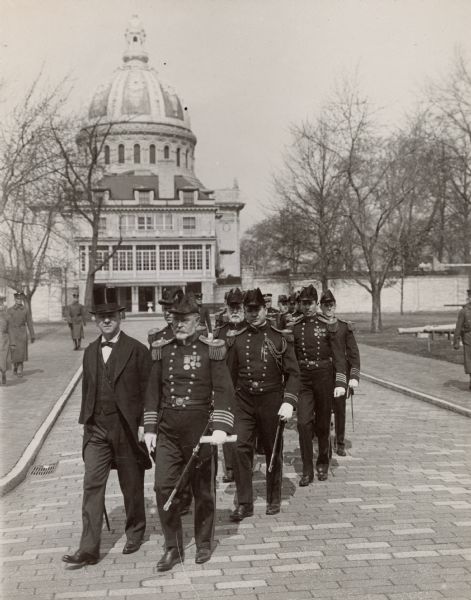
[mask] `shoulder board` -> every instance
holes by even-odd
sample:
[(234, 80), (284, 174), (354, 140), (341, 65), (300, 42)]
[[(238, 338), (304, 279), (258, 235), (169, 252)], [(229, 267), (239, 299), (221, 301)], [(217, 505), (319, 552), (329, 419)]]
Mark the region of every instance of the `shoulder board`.
[(207, 337), (201, 335), (198, 339), (202, 342), (208, 346), (209, 354), (209, 358), (212, 360), (223, 360), (226, 355), (226, 349), (224, 340), (218, 339), (209, 340)]
[(289, 329), (279, 329), (271, 325), (271, 328), (275, 331), (281, 334), (288, 342), (292, 342), (294, 341), (294, 337), (293, 332)]
[(174, 341), (175, 338), (172, 338), (168, 339), (160, 339), (153, 342), (151, 346), (152, 346), (151, 351), (152, 361), (161, 360), (162, 356), (162, 351), (163, 347), (170, 343)]

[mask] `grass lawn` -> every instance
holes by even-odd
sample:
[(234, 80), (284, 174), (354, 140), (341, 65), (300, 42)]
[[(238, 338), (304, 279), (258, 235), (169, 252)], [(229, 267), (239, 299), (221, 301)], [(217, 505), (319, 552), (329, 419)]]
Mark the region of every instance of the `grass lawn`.
[(452, 340), (448, 340), (447, 335), (435, 335), (434, 340), (430, 340), (430, 351), (427, 339), (421, 339), (412, 334), (397, 334), (398, 327), (411, 327), (432, 325), (455, 324), (458, 313), (458, 309), (452, 311), (442, 312), (426, 312), (408, 313), (403, 315), (387, 313), (382, 315), (383, 331), (375, 334), (369, 332), (370, 328), (371, 315), (367, 313), (343, 314), (338, 316), (355, 323), (355, 334), (358, 342), (369, 345), (435, 359), (443, 360), (457, 364), (463, 364), (463, 351), (454, 351), (452, 344)]

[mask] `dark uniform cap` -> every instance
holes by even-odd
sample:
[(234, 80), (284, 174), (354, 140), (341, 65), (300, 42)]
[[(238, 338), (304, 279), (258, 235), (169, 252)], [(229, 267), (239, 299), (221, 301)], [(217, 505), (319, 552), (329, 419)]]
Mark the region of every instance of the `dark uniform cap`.
[(25, 295), (21, 292), (15, 292), (14, 294), (14, 298), (17, 299), (22, 299), (24, 296)]
[(298, 293), (296, 292), (294, 292), (289, 295), (288, 300), (291, 303), (296, 303), (298, 300)]
[(334, 296), (330, 289), (329, 289), (324, 292), (323, 293), (320, 300), (320, 304), (325, 304), (336, 303), (335, 297)]
[(124, 310), (124, 307), (120, 306), (117, 300), (117, 287), (107, 287), (104, 285), (96, 285), (93, 290), (93, 310), (89, 310), (93, 314), (118, 312)]
[(160, 305), (165, 306), (170, 306), (173, 304), (175, 296), (179, 290), (174, 291), (173, 293), (169, 290), (167, 288), (163, 288), (162, 293), (162, 297), (158, 302)]
[(284, 294), (278, 296), (278, 303), (287, 303), (288, 301), (288, 297)]
[(260, 288), (248, 290), (245, 294), (243, 302), (244, 306), (252, 306), (265, 307), (266, 303), (265, 302), (265, 298), (262, 294)]
[(228, 293), (226, 298), (226, 302), (228, 305), (233, 304), (242, 304), (244, 299), (244, 294), (238, 287), (236, 288), (232, 288)]
[(263, 294), (264, 299), (267, 300), (271, 299), (272, 298), (272, 294), (270, 293), (267, 293)]
[(305, 287), (302, 288), (298, 296), (298, 301), (301, 301), (305, 299), (310, 300), (317, 303), (318, 299), (318, 294), (316, 289), (311, 283), (309, 286)]
[(181, 294), (176, 293), (174, 302), (168, 312), (175, 314), (198, 314), (200, 311), (199, 307), (196, 302), (194, 295), (191, 293), (185, 294), (181, 293)]

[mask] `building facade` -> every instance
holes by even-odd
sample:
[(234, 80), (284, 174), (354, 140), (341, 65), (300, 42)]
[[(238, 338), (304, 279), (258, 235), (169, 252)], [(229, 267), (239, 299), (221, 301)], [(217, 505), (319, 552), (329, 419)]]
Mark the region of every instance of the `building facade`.
[[(212, 303), (218, 297), (216, 280), (223, 281), (225, 277), (240, 278), (239, 227), (239, 214), (244, 205), (240, 200), (238, 186), (217, 191), (206, 188), (195, 175), (195, 150), (197, 139), (191, 129), (188, 111), (172, 88), (162, 82), (156, 71), (149, 66), (149, 58), (145, 48), (145, 32), (137, 17), (133, 17), (125, 33), (126, 46), (121, 67), (96, 91), (89, 108), (88, 118), (91, 125), (99, 125), (106, 134), (102, 151), (103, 176), (97, 185), (94, 193), (101, 196), (103, 203), (100, 224), (98, 260), (112, 256), (96, 274), (94, 282), (117, 286), (120, 302), (131, 312), (147, 312), (156, 310), (163, 289), (182, 288), (203, 293), (204, 302)], [(90, 225), (82, 221), (77, 223), (74, 244), (77, 250), (78, 284), (84, 294), (91, 238)]]

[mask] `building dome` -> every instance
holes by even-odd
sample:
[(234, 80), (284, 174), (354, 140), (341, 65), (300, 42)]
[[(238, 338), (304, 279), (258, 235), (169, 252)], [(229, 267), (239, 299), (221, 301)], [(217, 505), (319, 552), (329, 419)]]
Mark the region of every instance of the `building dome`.
[(145, 49), (145, 42), (146, 34), (137, 16), (133, 16), (125, 33), (127, 48), (123, 55), (123, 65), (116, 70), (110, 79), (98, 87), (94, 95), (89, 108), (88, 116), (91, 122), (136, 123), (152, 123), (176, 126), (191, 131), (189, 115), (173, 88), (163, 83), (155, 70), (148, 65), (148, 55)]

